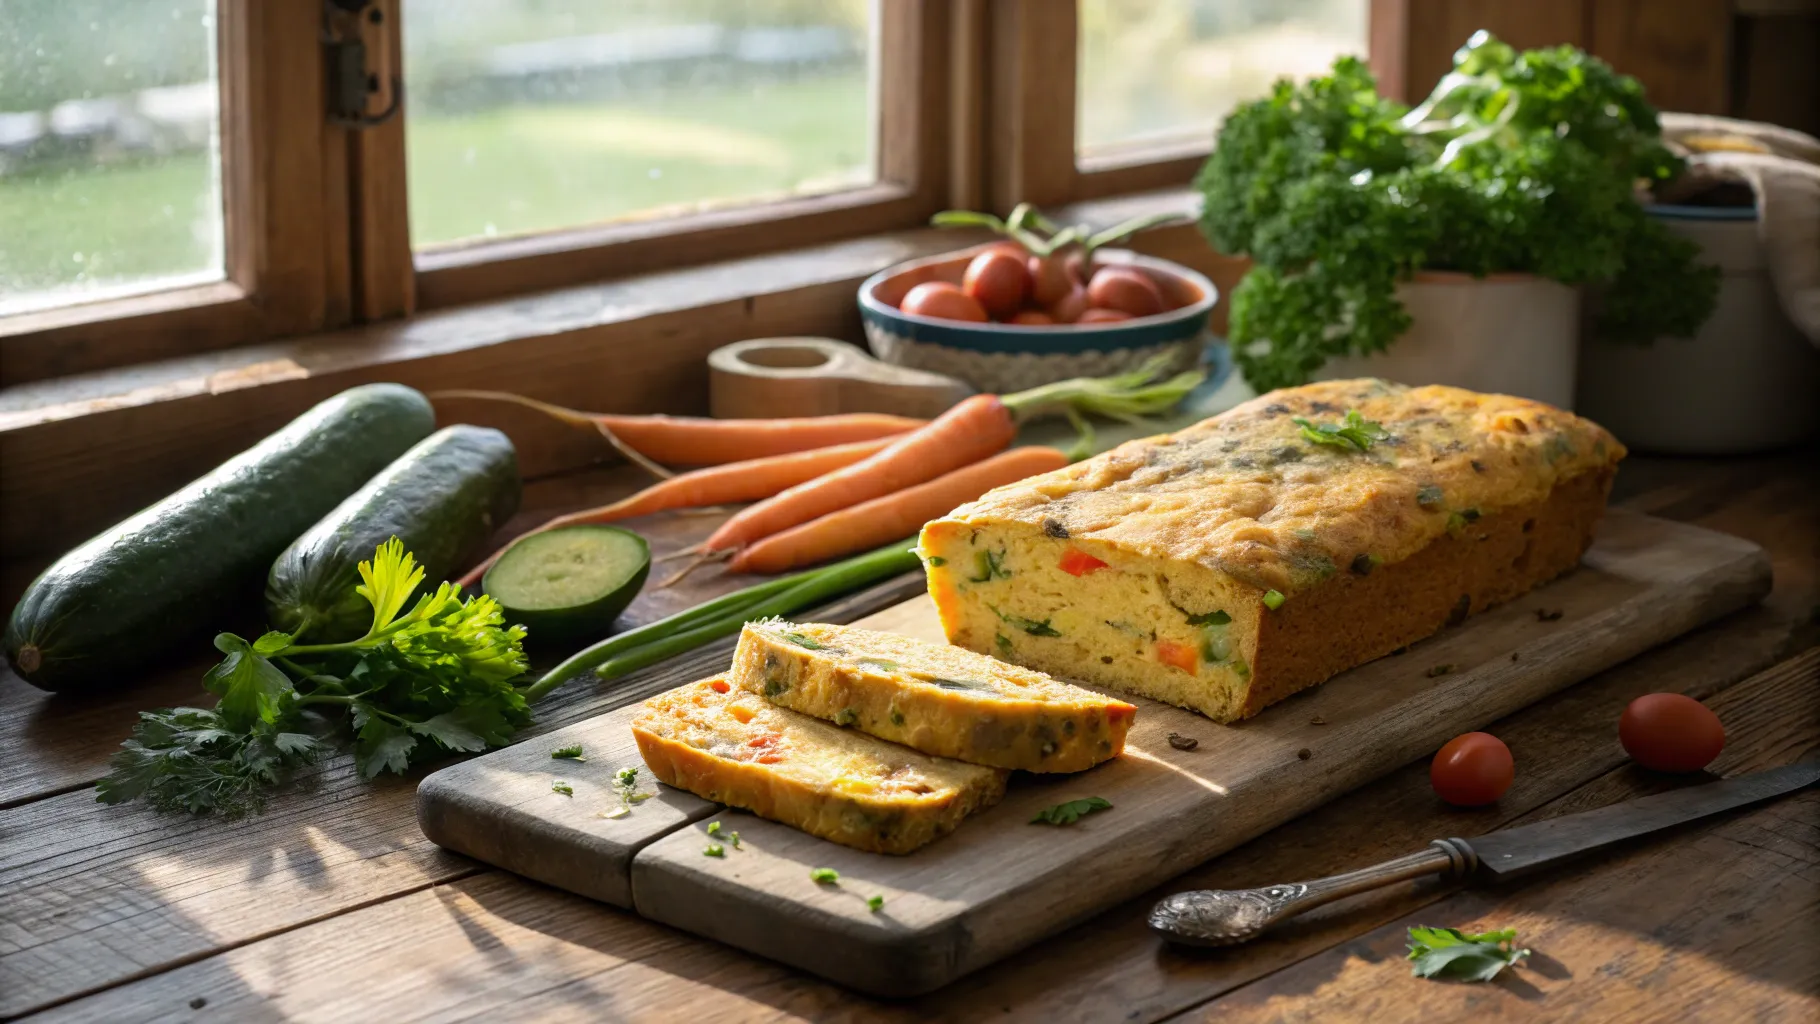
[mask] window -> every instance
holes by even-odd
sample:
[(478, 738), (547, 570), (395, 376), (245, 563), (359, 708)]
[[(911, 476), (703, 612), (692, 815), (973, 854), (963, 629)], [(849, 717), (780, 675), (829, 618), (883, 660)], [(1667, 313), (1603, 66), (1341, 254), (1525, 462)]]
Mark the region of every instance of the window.
[(162, 0), (156, 3), (115, 0), (8, 0), (0, 5), (0, 226), (0, 316), (115, 296), (222, 280), (225, 274), (223, 201), (221, 187), (215, 15), (213, 0)]
[(1366, 52), (1367, 9), (1361, 0), (1081, 0), (1076, 144), (1081, 163), (1189, 143), (1205, 147), (1225, 114), (1238, 104), (1267, 94), (1276, 78), (1304, 78), (1325, 73), (1337, 56)]
[[(1338, 52), (1363, 50), (1369, 0), (0, 0), (0, 386), (633, 275), (917, 227), (946, 206), (1050, 205), (1187, 185), (1224, 113), (1280, 76), (1316, 73)], [(1404, 1), (1380, 3), (1373, 30), (1394, 41), (1408, 32)]]
[(840, 191), (874, 183), (873, 6), (864, 0), (615, 0), (405, 0), (405, 81), (412, 108), (407, 124), (411, 241), (417, 247), (557, 230), (602, 222), (688, 213), (736, 203)]

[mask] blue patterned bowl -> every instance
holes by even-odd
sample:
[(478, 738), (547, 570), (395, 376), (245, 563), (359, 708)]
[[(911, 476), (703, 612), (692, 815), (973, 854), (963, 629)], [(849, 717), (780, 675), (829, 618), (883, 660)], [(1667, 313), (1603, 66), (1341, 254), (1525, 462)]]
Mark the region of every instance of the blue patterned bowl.
[(1219, 296), (1216, 288), (1206, 277), (1176, 263), (1122, 250), (1102, 249), (1094, 254), (1097, 263), (1132, 267), (1150, 276), (1179, 307), (1154, 316), (1109, 323), (1032, 326), (964, 322), (904, 314), (897, 306), (914, 285), (936, 280), (959, 284), (969, 260), (991, 246), (984, 246), (895, 265), (864, 281), (857, 296), (866, 334), (874, 354), (886, 362), (947, 374), (989, 393), (1007, 393), (1073, 377), (1108, 375), (1130, 369), (1159, 354), (1172, 355), (1179, 369), (1194, 365), (1203, 351), (1208, 317)]

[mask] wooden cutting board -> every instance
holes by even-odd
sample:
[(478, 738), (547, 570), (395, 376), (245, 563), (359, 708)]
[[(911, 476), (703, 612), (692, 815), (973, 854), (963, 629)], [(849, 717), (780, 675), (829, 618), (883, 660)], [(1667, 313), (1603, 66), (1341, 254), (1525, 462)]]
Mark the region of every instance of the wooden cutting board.
[[(1580, 569), (1502, 608), (1493, 609), (1396, 655), (1352, 670), (1238, 725), (1221, 726), (1186, 710), (1142, 700), (1122, 758), (1069, 777), (1015, 774), (1004, 802), (964, 822), (954, 834), (904, 858), (863, 853), (651, 783), (628, 732), (636, 705), (437, 772), (418, 788), (418, 819), (432, 841), (510, 870), (793, 965), (869, 993), (896, 996), (926, 992), (1153, 886), (1481, 726), (1719, 616), (1758, 601), (1770, 588), (1770, 567), (1761, 549), (1736, 537), (1628, 513), (1612, 512)], [(862, 626), (940, 641), (933, 605), (923, 596), (859, 621)], [(1067, 828), (1029, 824), (1042, 807), (1084, 796), (1103, 796), (1114, 805)], [(640, 766), (641, 789), (658, 794), (612, 819), (614, 772)], [(704, 855), (714, 821), (743, 839), (721, 859)], [(587, 762), (553, 761), (549, 752), (572, 742), (584, 745)], [(817, 885), (808, 875), (819, 866), (838, 870), (839, 885)], [(1170, 733), (1198, 740), (1192, 751), (1172, 748)], [(572, 797), (551, 791), (557, 778), (570, 783)], [(876, 913), (866, 903), (874, 894), (885, 898)]]

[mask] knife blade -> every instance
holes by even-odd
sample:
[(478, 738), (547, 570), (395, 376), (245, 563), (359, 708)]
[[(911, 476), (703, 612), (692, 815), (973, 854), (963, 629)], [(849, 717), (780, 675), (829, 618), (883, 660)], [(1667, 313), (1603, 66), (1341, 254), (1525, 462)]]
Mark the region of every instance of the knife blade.
[(1724, 811), (1742, 808), (1794, 792), (1820, 781), (1820, 761), (1811, 761), (1649, 796), (1593, 810), (1490, 833), (1469, 841), (1457, 838), (1435, 840), (1426, 849), (1359, 870), (1318, 879), (1243, 890), (1199, 890), (1177, 893), (1157, 902), (1148, 919), (1151, 929), (1169, 941), (1198, 946), (1225, 946), (1249, 941), (1277, 922), (1322, 904), (1401, 881), (1433, 875), (1468, 876), (1484, 881), (1503, 881), (1527, 875), (1610, 845), (1655, 833)]
[(1478, 873), (1490, 880), (1502, 881), (1527, 875), (1611, 844), (1647, 835), (1724, 811), (1741, 808), (1820, 782), (1820, 761), (1810, 761), (1648, 796), (1592, 810), (1498, 831), (1464, 842), (1476, 856)]

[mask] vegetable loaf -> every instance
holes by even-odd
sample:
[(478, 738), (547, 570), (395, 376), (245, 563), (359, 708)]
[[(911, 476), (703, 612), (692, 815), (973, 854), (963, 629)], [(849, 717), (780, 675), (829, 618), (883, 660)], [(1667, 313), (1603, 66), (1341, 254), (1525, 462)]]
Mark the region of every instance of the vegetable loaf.
[(966, 815), (995, 803), (1005, 794), (1006, 771), (935, 757), (781, 708), (731, 685), (720, 676), (672, 689), (649, 700), (631, 726), (643, 760), (661, 782), (792, 826), (819, 837), (869, 852), (906, 854), (953, 830)]
[(729, 678), (737, 685), (774, 703), (931, 754), (979, 764), (1039, 772), (1079, 772), (1120, 753), (1136, 710), (1132, 705), (960, 648), (847, 626), (788, 623), (776, 619), (745, 624)]
[(1414, 388), (1373, 380), (1343, 380), (1275, 391), (1178, 433), (1138, 440), (1076, 465), (996, 490), (924, 527), (919, 546), (945, 633), (952, 643), (1037, 668), (1186, 706), (1224, 723), (1251, 716), (1270, 704), (1523, 593), (1573, 567), (1590, 543), (1623, 446), (1596, 424), (1534, 401), (1437, 386)]

